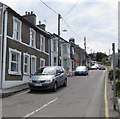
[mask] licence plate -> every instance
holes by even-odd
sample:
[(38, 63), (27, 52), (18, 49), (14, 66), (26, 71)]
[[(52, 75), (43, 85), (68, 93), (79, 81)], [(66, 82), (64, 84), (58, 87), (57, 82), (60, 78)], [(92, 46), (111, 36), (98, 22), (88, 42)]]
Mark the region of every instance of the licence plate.
[(40, 84), (35, 84), (35, 86), (42, 86), (41, 82)]

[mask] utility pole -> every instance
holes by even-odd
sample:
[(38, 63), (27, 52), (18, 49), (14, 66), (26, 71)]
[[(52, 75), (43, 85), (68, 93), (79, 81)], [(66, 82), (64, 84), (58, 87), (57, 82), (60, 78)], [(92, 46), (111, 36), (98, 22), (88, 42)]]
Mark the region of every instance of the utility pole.
[(60, 66), (60, 20), (61, 16), (62, 15), (58, 14), (58, 66)]
[(85, 67), (86, 65), (86, 37), (84, 37), (84, 52), (85, 50), (84, 54), (85, 62)]
[(112, 44), (113, 56), (113, 107), (116, 111), (116, 85), (115, 72), (115, 43)]

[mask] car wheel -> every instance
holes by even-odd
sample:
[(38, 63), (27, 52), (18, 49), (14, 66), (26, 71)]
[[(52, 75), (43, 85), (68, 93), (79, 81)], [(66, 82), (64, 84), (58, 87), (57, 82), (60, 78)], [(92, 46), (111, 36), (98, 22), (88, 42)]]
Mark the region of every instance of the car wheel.
[(52, 90), (54, 91), (52, 92), (56, 92), (57, 88), (57, 83), (55, 82)]
[(67, 86), (67, 79), (65, 79), (63, 86)]

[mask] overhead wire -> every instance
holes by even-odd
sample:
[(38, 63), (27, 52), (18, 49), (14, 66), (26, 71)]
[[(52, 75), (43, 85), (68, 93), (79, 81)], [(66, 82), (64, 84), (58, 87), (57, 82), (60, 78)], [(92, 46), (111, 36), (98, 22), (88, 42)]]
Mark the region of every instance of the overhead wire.
[(63, 16), (65, 17), (76, 7), (79, 2), (79, 0), (70, 8), (72, 9), (68, 9), (70, 10)]
[(54, 12), (54, 13), (58, 14), (60, 13), (58, 13), (53, 9), (44, 2), (41, 0), (40, 0), (44, 5)]
[(68, 24), (63, 17), (61, 17), (64, 22), (67, 26), (73, 33), (73, 34), (79, 38), (80, 38), (72, 29)]
[[(59, 15), (61, 16), (61, 18), (67, 26), (73, 33), (75, 36), (80, 38), (72, 29), (67, 23), (63, 17), (64, 16)], [(41, 2), (42, 3), (48, 8), (56, 14), (58, 15), (60, 13), (57, 12), (49, 6), (44, 2), (41, 0), (40, 0)], [(74, 5), (68, 12), (67, 14), (71, 12), (72, 9), (74, 9), (74, 7), (78, 4), (79, 0), (74, 4)]]

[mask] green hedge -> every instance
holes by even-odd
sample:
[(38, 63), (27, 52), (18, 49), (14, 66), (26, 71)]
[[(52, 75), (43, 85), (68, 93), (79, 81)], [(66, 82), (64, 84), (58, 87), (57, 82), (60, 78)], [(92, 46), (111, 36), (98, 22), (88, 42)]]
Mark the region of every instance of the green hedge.
[[(115, 75), (116, 74), (115, 76), (116, 80), (116, 93), (117, 97), (120, 97), (120, 69), (116, 69)], [(113, 79), (113, 70), (111, 70), (110, 69), (109, 74), (108, 76), (110, 81), (114, 80)]]
[[(115, 75), (116, 73), (115, 78), (119, 80), (120, 80), (120, 69), (116, 69), (116, 71)], [(108, 76), (111, 82), (113, 79), (113, 70), (110, 70), (109, 72), (109, 76)]]

